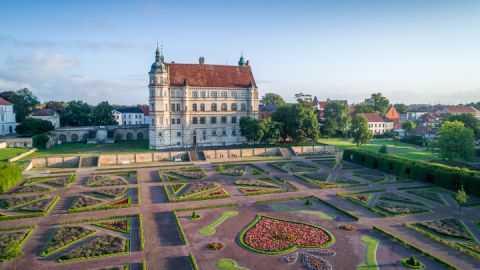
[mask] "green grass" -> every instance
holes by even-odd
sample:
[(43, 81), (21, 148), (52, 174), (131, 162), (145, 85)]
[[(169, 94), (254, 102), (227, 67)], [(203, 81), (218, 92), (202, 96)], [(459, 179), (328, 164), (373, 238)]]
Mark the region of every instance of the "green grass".
[(140, 141), (117, 141), (113, 144), (88, 144), (83, 142), (67, 143), (62, 144), (54, 146), (48, 149), (40, 149), (34, 153), (26, 157), (27, 159), (34, 158), (44, 157), (61, 156), (93, 156), (98, 155), (103, 153), (114, 154), (136, 153), (143, 152), (153, 152), (155, 151), (148, 148), (148, 140), (142, 140)]
[(216, 266), (217, 268), (223, 270), (247, 270), (247, 268), (245, 268), (238, 266), (237, 262), (231, 259), (219, 259), (218, 261), (217, 259)]
[(273, 206), (273, 209), (277, 211), (295, 211), (301, 213), (319, 216), (320, 217), (324, 219), (331, 219), (335, 218), (335, 216), (316, 210), (303, 210), (290, 207), (286, 206), (279, 205), (277, 206)]
[(235, 216), (239, 213), (235, 211), (225, 211), (222, 215), (213, 222), (210, 224), (202, 228), (198, 231), (201, 235), (208, 236), (215, 234), (215, 228), (220, 225), (229, 218)]
[[(378, 152), (381, 146), (383, 145), (387, 146), (389, 154), (394, 156), (406, 158), (413, 160), (421, 161), (431, 159), (438, 159), (439, 157), (438, 153), (435, 153), (427, 151), (423, 148), (419, 148), (418, 146), (404, 143), (400, 142), (394, 143), (393, 140), (377, 139), (373, 139), (367, 144), (361, 145), (357, 148), (374, 152)], [(338, 138), (332, 138), (328, 139), (320, 139), (319, 142), (326, 144), (333, 145), (337, 146), (340, 150), (344, 150), (350, 148), (356, 148), (356, 144), (352, 143), (352, 141)]]
[(359, 270), (379, 270), (378, 263), (377, 264), (376, 254), (379, 243), (379, 241), (375, 238), (368, 236), (364, 235), (362, 236), (361, 237), (361, 241), (365, 243), (367, 245), (367, 249), (365, 253), (365, 256), (366, 264), (362, 265), (358, 265), (357, 268)]
[(28, 148), (3, 148), (5, 149), (0, 149), (0, 162), (5, 161), (6, 161), (9, 159), (14, 157), (27, 151), (31, 149)]

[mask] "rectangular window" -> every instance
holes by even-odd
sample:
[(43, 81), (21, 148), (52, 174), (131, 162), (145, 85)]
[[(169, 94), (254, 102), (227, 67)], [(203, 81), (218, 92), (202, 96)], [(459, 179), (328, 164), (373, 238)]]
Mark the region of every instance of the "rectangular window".
[(221, 118), (221, 122), (222, 124), (226, 124), (227, 122), (227, 117), (223, 116)]
[(217, 118), (215, 117), (211, 117), (211, 124), (216, 124), (217, 122)]
[(197, 117), (193, 117), (192, 120), (192, 124), (198, 124), (198, 120)]
[(237, 117), (233, 116), (232, 115), (231, 122), (232, 124), (236, 124), (237, 120)]
[(192, 93), (192, 97), (195, 98), (199, 97), (198, 96), (198, 91), (193, 91)]
[(236, 136), (236, 130), (232, 130), (232, 136)]
[(217, 98), (217, 91), (212, 91), (211, 94), (212, 99), (213, 98)]
[(205, 91), (201, 91), (200, 93), (200, 97), (203, 98), (207, 97), (206, 96), (206, 92)]
[(176, 122), (174, 118), (171, 119), (171, 124), (175, 124)]
[(223, 129), (222, 132), (222, 136), (226, 136), (227, 134), (226, 129)]
[(205, 117), (200, 117), (200, 124), (205, 124)]
[(181, 132), (177, 132), (177, 137), (181, 137)]
[(232, 91), (231, 94), (232, 98), (237, 98), (237, 92), (236, 91)]
[(180, 104), (176, 104), (176, 110), (179, 111), (180, 111)]
[(180, 124), (181, 122), (180, 118), (177, 119), (177, 124)]

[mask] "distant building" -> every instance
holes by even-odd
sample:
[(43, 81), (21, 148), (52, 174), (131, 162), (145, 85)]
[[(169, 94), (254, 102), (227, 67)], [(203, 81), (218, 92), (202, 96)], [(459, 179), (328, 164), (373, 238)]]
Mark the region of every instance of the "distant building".
[(259, 108), (259, 118), (261, 119), (270, 118), (274, 112), (278, 109), (278, 106), (275, 104), (268, 104), (264, 105), (260, 105)]
[(16, 125), (15, 114), (13, 110), (13, 104), (9, 102), (2, 98), (0, 98), (0, 136), (3, 136), (16, 133), (15, 130)]
[(140, 105), (139, 107), (142, 111), (144, 115), (144, 123), (142, 124), (147, 124), (147, 126), (150, 122), (149, 110), (149, 106), (147, 105)]
[(394, 122), (394, 129), (399, 129), (401, 128), (400, 119), (400, 115), (395, 108), (392, 104), (386, 113), (386, 118), (393, 122)]
[(412, 110), (408, 110), (406, 115), (406, 120), (410, 120), (414, 121), (418, 120), (421, 116), (429, 112), (427, 110), (419, 109), (410, 109)]
[(31, 116), (31, 118), (33, 118), (47, 121), (51, 122), (55, 129), (60, 127), (60, 116), (58, 112), (54, 110), (50, 109), (40, 109), (35, 111), (34, 111)]
[(324, 112), (325, 108), (328, 103), (328, 101), (319, 101), (317, 97), (315, 96), (313, 99), (313, 103), (314, 107), (317, 111), (318, 118), (320, 119), (324, 119)]
[(118, 108), (113, 110), (113, 114), (118, 125), (135, 125), (144, 124), (145, 122), (145, 115), (141, 108), (137, 107), (127, 107), (125, 108)]
[(480, 118), (480, 111), (475, 108), (471, 106), (449, 106), (437, 112), (441, 115), (451, 114), (455, 115), (464, 114), (473, 114), (476, 118)]
[(369, 130), (374, 134), (372, 135), (381, 135), (385, 133), (385, 132), (392, 131), (394, 128), (394, 122), (383, 117), (380, 114), (376, 113), (364, 113), (363, 115), (367, 118), (368, 122), (368, 126)]

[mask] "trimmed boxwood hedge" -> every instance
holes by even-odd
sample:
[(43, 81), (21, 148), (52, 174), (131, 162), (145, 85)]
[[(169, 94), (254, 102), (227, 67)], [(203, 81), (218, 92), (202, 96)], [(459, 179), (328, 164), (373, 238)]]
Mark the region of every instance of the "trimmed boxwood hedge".
[(458, 190), (462, 185), (468, 194), (480, 196), (480, 172), (478, 172), (462, 168), (453, 167), (444, 165), (411, 160), (394, 156), (357, 149), (346, 149), (343, 153), (343, 160), (348, 161), (371, 168), (380, 170), (398, 176), (424, 182), (432, 183), (451, 190)]
[(6, 163), (0, 162), (0, 194), (5, 192), (14, 186), (18, 184), (22, 177), (22, 173), (21, 169), (18, 165), (11, 163)]

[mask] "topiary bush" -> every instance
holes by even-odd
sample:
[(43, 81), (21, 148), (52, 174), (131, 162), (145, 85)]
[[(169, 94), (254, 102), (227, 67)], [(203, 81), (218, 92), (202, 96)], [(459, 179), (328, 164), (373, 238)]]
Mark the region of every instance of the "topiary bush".
[(416, 269), (424, 269), (424, 264), (419, 261), (412, 255), (411, 257), (402, 259), (401, 261), (402, 265), (403, 265), (409, 268)]

